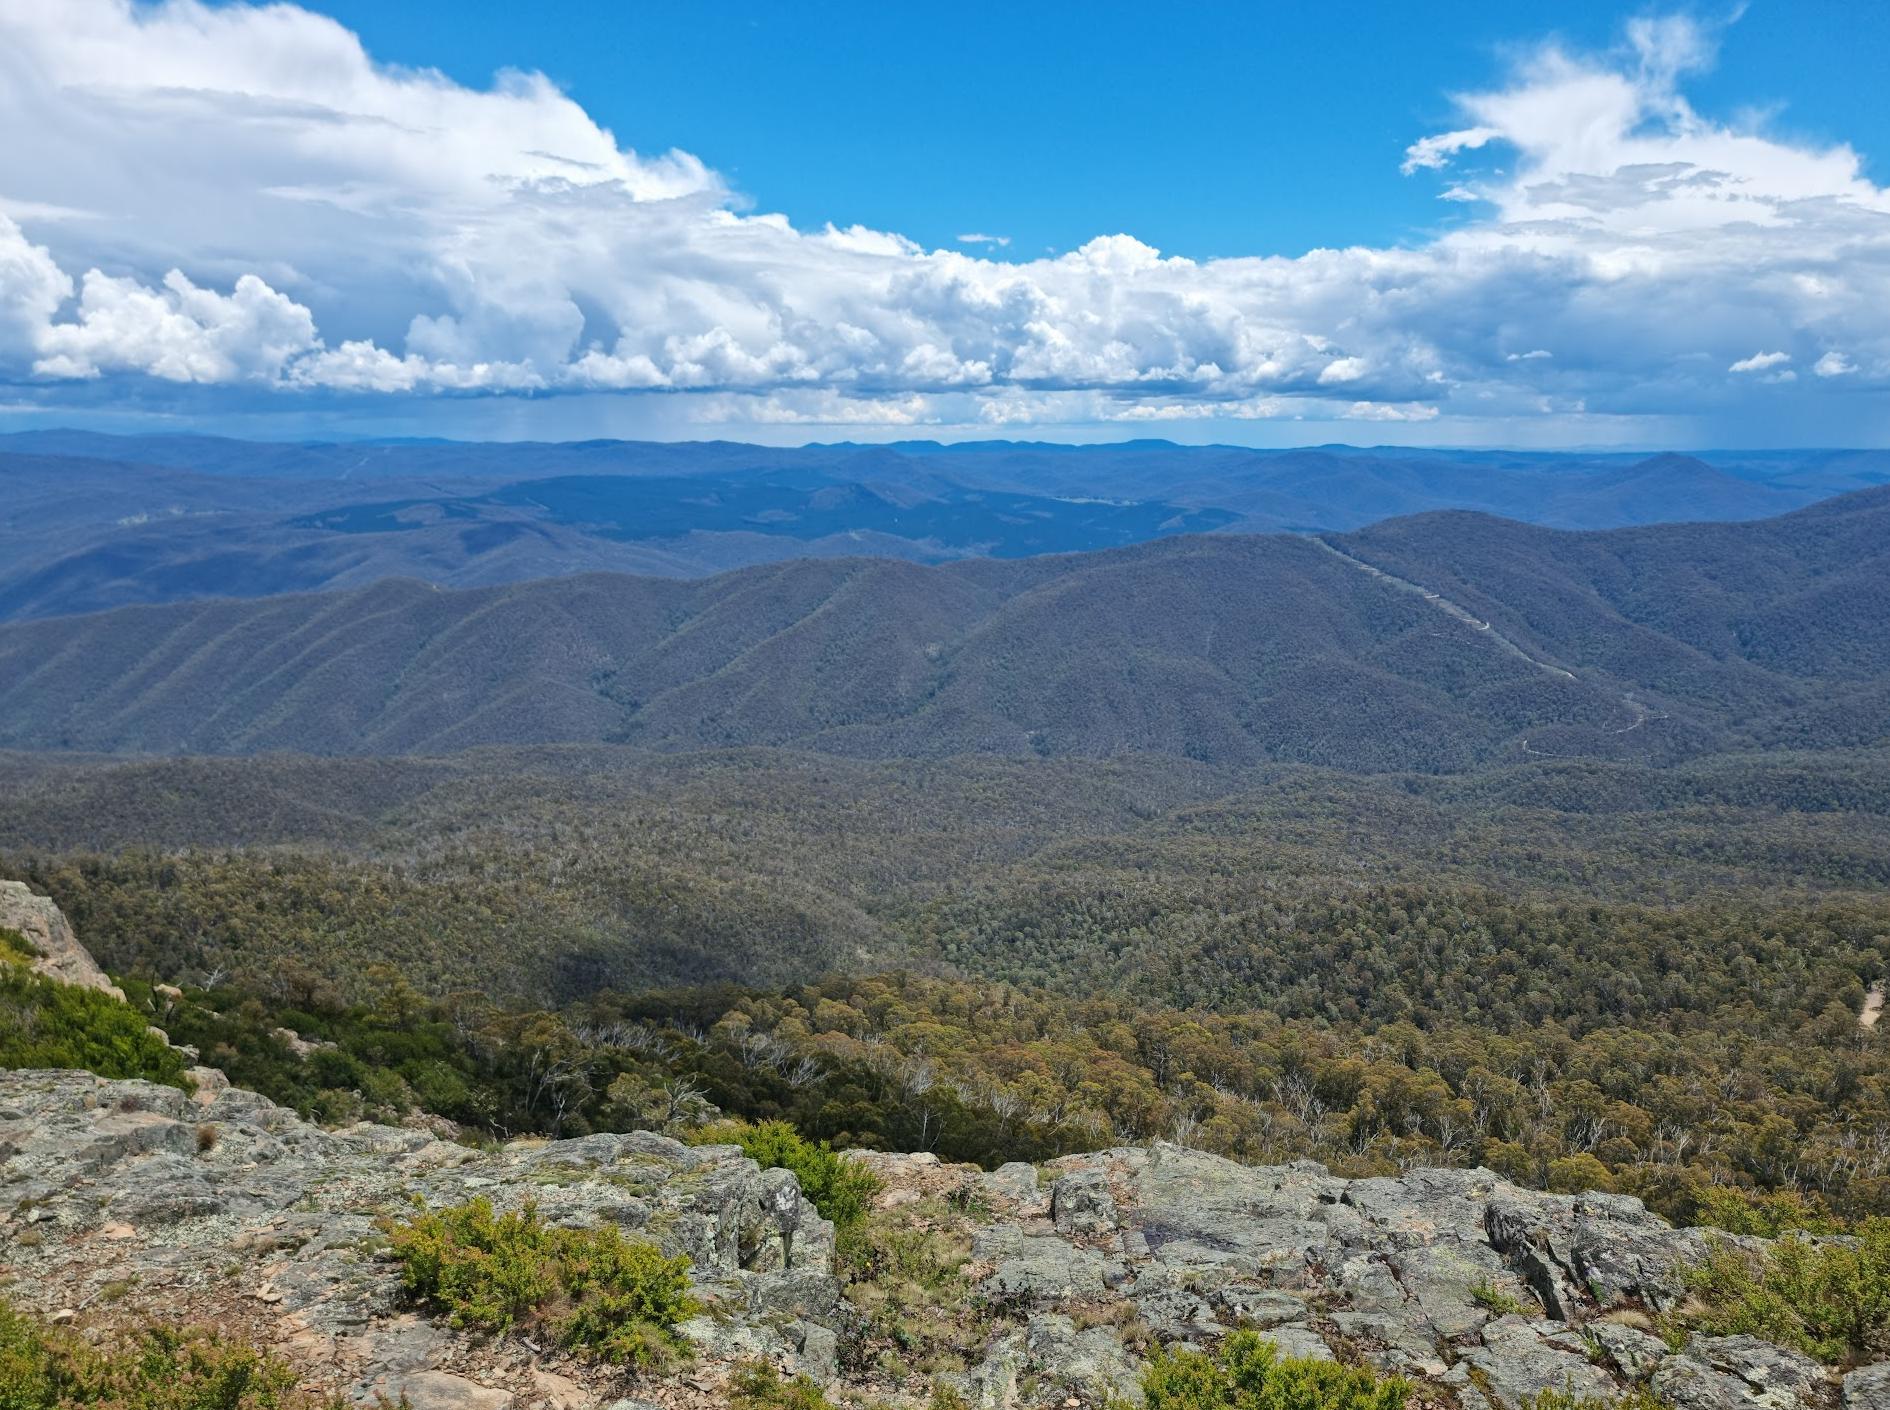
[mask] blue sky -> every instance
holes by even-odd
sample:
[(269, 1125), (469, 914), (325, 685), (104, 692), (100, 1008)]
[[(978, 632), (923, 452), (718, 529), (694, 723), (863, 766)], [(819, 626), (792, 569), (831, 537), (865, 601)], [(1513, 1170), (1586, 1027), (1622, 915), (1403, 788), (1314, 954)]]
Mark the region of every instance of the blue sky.
[[(1099, 233), (1125, 231), (1169, 253), (1204, 258), (1412, 240), (1463, 213), (1439, 208), (1436, 183), (1401, 179), (1398, 163), (1414, 135), (1451, 125), (1450, 93), (1486, 85), (1501, 74), (1505, 55), (1559, 34), (1582, 50), (1607, 48), (1634, 8), (1509, 0), (1438, 0), (1425, 4), (966, 4), (949, 8), (863, 3), (748, 4), (564, 0), (553, 11), (496, 0), (317, 4), (358, 32), (376, 55), (481, 85), (503, 66), (541, 68), (629, 146), (648, 152), (682, 147), (727, 175), (763, 209), (783, 211), (799, 226), (867, 224), (940, 246), (967, 232), (1008, 236), (1001, 258), (1070, 250)], [(1728, 32), (1715, 67), (1690, 86), (1704, 111), (1774, 110), (1780, 128), (1825, 143), (1848, 140), (1878, 169), (1890, 161), (1890, 5), (1842, 0), (1760, 0)]]
[(0, 148), (0, 424), (215, 429), (257, 435), (641, 436), (792, 441), (920, 436), (1658, 446), (1890, 444), (1890, 102), (1878, 71), (1890, 44), (1890, 7), (1829, 1), (1643, 10), (1442, 0), (1431, 5), (954, 6), (579, 3), (203, 4), (193, 0), (0, 0), (0, 128), (35, 138)]

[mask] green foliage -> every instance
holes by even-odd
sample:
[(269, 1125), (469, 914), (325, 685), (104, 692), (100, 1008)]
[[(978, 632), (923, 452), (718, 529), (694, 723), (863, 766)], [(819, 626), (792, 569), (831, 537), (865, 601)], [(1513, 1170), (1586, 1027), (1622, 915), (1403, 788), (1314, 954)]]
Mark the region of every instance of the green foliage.
[[(1350, 1176), (1421, 1164), (1488, 1165), (1523, 1185), (1633, 1193), (1675, 1221), (1817, 1227), (1890, 1211), (1890, 1174), (1855, 1159), (1855, 1132), (1890, 1122), (1890, 1024), (1860, 1031), (1857, 1008), (1890, 959), (1890, 748), (1835, 755), (1777, 752), (1657, 766), (1550, 759), (1468, 775), (1355, 777), (1305, 767), (1231, 771), (1170, 760), (863, 762), (742, 751), (685, 757), (596, 748), (404, 760), (177, 760), (133, 765), (10, 760), (21, 788), (0, 791), (0, 841), (56, 849), (3, 863), (52, 895), (150, 1018), (242, 1084), (331, 1123), (424, 1110), (494, 1135), (686, 1128), (716, 1111), (751, 1122), (786, 1121), (809, 1142), (916, 1151), (989, 1165), (1166, 1136), (1253, 1163), (1311, 1156)], [(955, 982), (868, 971), (916, 955), (971, 977)], [(181, 845), (101, 856), (57, 850), (99, 837)], [(274, 1034), (279, 1025), (329, 1046), (301, 1058)], [(186, 988), (172, 1012), (140, 980)], [(307, 832), (278, 834), (273, 820), (307, 814)], [(281, 845), (216, 851), (255, 836)]]
[(70, 985), (36, 975), (22, 965), (0, 963), (0, 1068), (82, 1068), (110, 1078), (140, 1078), (179, 1087), (187, 1087), (188, 1059), (149, 1031), (149, 1020), (115, 997), (87, 987)]
[(1834, 1233), (1842, 1224), (1800, 1191), (1787, 1189), (1761, 1193), (1727, 1186), (1708, 1188), (1698, 1196), (1695, 1217), (1697, 1224), (1718, 1228), (1731, 1233), (1771, 1238), (1794, 1232), (1818, 1234)]
[(962, 1211), (943, 1199), (926, 1199), (867, 1215), (841, 1243), (839, 1269), (844, 1279), (844, 1296), (858, 1315), (854, 1334), (842, 1343), (843, 1358), (853, 1367), (870, 1369), (898, 1383), (910, 1383), (915, 1376), (963, 1370), (990, 1336), (987, 1311), (974, 1296), (966, 1270), (972, 1246), (971, 1221)]
[(871, 1199), (881, 1186), (877, 1178), (865, 1167), (834, 1152), (827, 1143), (808, 1141), (790, 1123), (776, 1120), (752, 1124), (730, 1122), (702, 1129), (698, 1139), (708, 1142), (731, 1142), (763, 1168), (784, 1168), (795, 1174), (807, 1199), (842, 1232), (853, 1228), (865, 1217)]
[(30, 961), (39, 957), (40, 951), (18, 930), (6, 927), (0, 927), (0, 962), (16, 961)]
[(653, 1245), (625, 1240), (616, 1226), (572, 1230), (543, 1223), (534, 1204), (500, 1215), (483, 1196), (457, 1206), (419, 1213), (390, 1229), (392, 1249), (402, 1265), (404, 1287), (416, 1298), (446, 1314), (453, 1325), (501, 1333), (520, 1326), (548, 1328), (563, 1345), (603, 1360), (642, 1367), (660, 1364), (683, 1346), (672, 1330), (697, 1309), (688, 1292), (687, 1259), (664, 1257)]
[(1523, 1399), (1521, 1403), (1522, 1410), (1673, 1410), (1672, 1406), (1645, 1387), (1636, 1386), (1629, 1389), (1620, 1396), (1609, 1398), (1576, 1395), (1566, 1390), (1546, 1389)]
[(785, 1377), (770, 1362), (756, 1361), (737, 1367), (729, 1384), (731, 1410), (836, 1410), (816, 1383), (804, 1375)]
[(1727, 1241), (1712, 1250), (1704, 1264), (1687, 1271), (1687, 1284), (1698, 1305), (1681, 1310), (1680, 1325), (1714, 1335), (1748, 1334), (1800, 1350), (1830, 1364), (1878, 1360), (1890, 1354), (1890, 1219), (1873, 1218), (1864, 1222), (1856, 1238), (1819, 1242), (1791, 1234), (1779, 1239), (1762, 1253), (1750, 1254)]
[(1278, 1357), (1275, 1346), (1251, 1331), (1234, 1332), (1213, 1350), (1165, 1349), (1155, 1352), (1142, 1377), (1148, 1410), (1359, 1410), (1402, 1410), (1411, 1387), (1401, 1378), (1380, 1378), (1369, 1372), (1329, 1361)]
[(1520, 1300), (1486, 1280), (1472, 1285), (1467, 1291), (1472, 1302), (1498, 1316), (1523, 1314), (1526, 1309)]
[(341, 1410), (342, 1400), (298, 1389), (296, 1376), (284, 1362), (245, 1343), (211, 1334), (150, 1327), (131, 1341), (95, 1347), (77, 1334), (39, 1324), (0, 1299), (0, 1410), (280, 1410)]

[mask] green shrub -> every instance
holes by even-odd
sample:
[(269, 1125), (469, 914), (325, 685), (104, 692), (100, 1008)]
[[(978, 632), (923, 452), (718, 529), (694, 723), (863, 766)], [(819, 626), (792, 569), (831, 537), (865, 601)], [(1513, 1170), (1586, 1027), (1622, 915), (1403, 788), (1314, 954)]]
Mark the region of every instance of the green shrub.
[(390, 1229), (393, 1250), (403, 1265), (403, 1284), (414, 1297), (444, 1312), (454, 1325), (501, 1333), (520, 1326), (545, 1330), (566, 1346), (611, 1362), (643, 1367), (659, 1364), (683, 1346), (672, 1330), (697, 1309), (688, 1292), (687, 1259), (666, 1257), (651, 1244), (626, 1240), (615, 1226), (573, 1230), (544, 1224), (531, 1202), (516, 1212), (497, 1214), (488, 1200), (477, 1198), (461, 1205), (420, 1213)]
[(29, 962), (40, 957), (40, 951), (18, 930), (6, 927), (0, 927), (0, 961)]
[(1728, 1186), (1713, 1186), (1699, 1194), (1695, 1216), (1698, 1223), (1738, 1234), (1775, 1238), (1789, 1232), (1832, 1233), (1839, 1229), (1840, 1223), (1799, 1191), (1751, 1192)]
[(838, 1265), (846, 1280), (844, 1295), (858, 1316), (853, 1325), (856, 1333), (842, 1343), (842, 1358), (897, 1380), (909, 1381), (913, 1375), (962, 1370), (988, 1339), (988, 1320), (971, 1295), (971, 1282), (966, 1270), (973, 1244), (967, 1222), (943, 1200), (930, 1199), (871, 1214), (855, 1225), (841, 1244)]
[(843, 1233), (865, 1218), (871, 1199), (881, 1186), (877, 1178), (861, 1164), (835, 1153), (826, 1142), (814, 1143), (803, 1138), (790, 1123), (777, 1120), (757, 1123), (727, 1122), (706, 1126), (694, 1140), (733, 1143), (764, 1168), (786, 1168), (796, 1176), (807, 1199)]
[(1329, 1361), (1278, 1357), (1276, 1347), (1253, 1332), (1241, 1331), (1230, 1335), (1211, 1352), (1183, 1348), (1157, 1351), (1141, 1378), (1148, 1410), (1402, 1410), (1411, 1386), (1400, 1377), (1380, 1378), (1371, 1373)]
[(1525, 1310), (1524, 1304), (1514, 1296), (1498, 1288), (1491, 1281), (1485, 1280), (1471, 1286), (1468, 1290), (1468, 1295), (1473, 1303), (1499, 1316), (1522, 1314)]
[(210, 1334), (152, 1328), (126, 1343), (95, 1347), (76, 1334), (39, 1324), (0, 1299), (0, 1410), (243, 1410), (341, 1410), (342, 1400), (298, 1389), (295, 1374), (284, 1362), (249, 1345)]
[(785, 1377), (770, 1363), (758, 1361), (744, 1364), (736, 1369), (729, 1384), (731, 1410), (834, 1410), (833, 1405), (812, 1380), (805, 1376)]
[(1522, 1410), (1672, 1410), (1671, 1405), (1644, 1387), (1634, 1387), (1618, 1397), (1604, 1398), (1600, 1397), (1576, 1396), (1572, 1392), (1546, 1389), (1521, 1401)]
[(107, 993), (38, 976), (21, 964), (0, 962), (0, 1068), (43, 1068), (86, 1069), (109, 1079), (140, 1078), (188, 1089), (188, 1059), (150, 1031), (145, 1017)]
[(1761, 1254), (1750, 1254), (1726, 1240), (1714, 1248), (1704, 1263), (1686, 1272), (1687, 1285), (1698, 1303), (1681, 1317), (1684, 1327), (1714, 1335), (1748, 1334), (1800, 1350), (1833, 1365), (1880, 1359), (1890, 1352), (1890, 1217), (1865, 1220), (1855, 1241), (1817, 1243), (1789, 1234)]

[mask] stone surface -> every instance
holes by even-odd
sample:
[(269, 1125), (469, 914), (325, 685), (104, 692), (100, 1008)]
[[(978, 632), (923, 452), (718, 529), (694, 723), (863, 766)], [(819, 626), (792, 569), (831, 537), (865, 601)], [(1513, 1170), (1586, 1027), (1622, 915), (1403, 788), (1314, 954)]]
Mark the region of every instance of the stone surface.
[(692, 1280), (708, 1311), (685, 1329), (714, 1354), (767, 1356), (826, 1380), (838, 1372), (838, 1293), (833, 1267), (834, 1235), (787, 1171), (761, 1171), (735, 1147), (688, 1147), (649, 1133), (518, 1143), (485, 1153), (403, 1129), (363, 1125), (327, 1132), (250, 1093), (228, 1088), (203, 1105), (175, 1089), (141, 1082), (110, 1082), (82, 1072), (0, 1072), (0, 1243), (15, 1297), (44, 1311), (95, 1304), (109, 1283), (115, 1308), (163, 1319), (256, 1326), (263, 1340), (307, 1353), (365, 1404), (379, 1391), (424, 1406), (597, 1405), (596, 1395), (532, 1377), (577, 1375), (569, 1367), (530, 1363), (470, 1373), (462, 1364), (497, 1347), (413, 1316), (401, 1299), (396, 1266), (377, 1256), (383, 1218), (407, 1212), (412, 1197), (435, 1207), (483, 1194), (503, 1209), (534, 1199), (546, 1220), (575, 1227), (614, 1223), (692, 1261)]
[(34, 971), (60, 981), (102, 991), (122, 999), (123, 995), (78, 941), (62, 912), (51, 900), (34, 895), (23, 881), (0, 880), (0, 927), (19, 932), (38, 953), (31, 966)]
[(1091, 1235), (1109, 1232), (1117, 1227), (1116, 1206), (1104, 1172), (1096, 1169), (1079, 1169), (1059, 1179), (1052, 1188), (1051, 1203), (1053, 1223), (1058, 1233), (1064, 1235)]
[(1031, 1317), (1025, 1333), (1026, 1369), (1042, 1381), (1048, 1397), (1058, 1398), (1058, 1392), (1073, 1393), (1092, 1402), (1126, 1401), (1134, 1405), (1143, 1402), (1137, 1364), (1127, 1353), (1118, 1336), (1105, 1325), (1079, 1330), (1070, 1318), (1050, 1312)]
[(1845, 1410), (1890, 1410), (1890, 1362), (1855, 1369), (1842, 1380), (1841, 1400)]
[(428, 1371), (391, 1379), (377, 1385), (375, 1390), (397, 1404), (403, 1403), (413, 1410), (511, 1410), (516, 1399), (510, 1391), (482, 1386), (466, 1378), (448, 1373)]
[(1793, 1410), (1814, 1403), (1827, 1383), (1823, 1370), (1803, 1355), (1748, 1336), (1694, 1337), (1688, 1341), (1680, 1354), (1668, 1358), (1652, 1376), (1653, 1391), (1679, 1410)]
[[(856, 1319), (834, 1273), (834, 1236), (786, 1171), (761, 1171), (734, 1147), (687, 1147), (648, 1132), (472, 1149), (422, 1131), (365, 1124), (325, 1131), (247, 1091), (211, 1083), (196, 1093), (69, 1072), (0, 1072), (0, 1251), (12, 1295), (47, 1313), (109, 1305), (131, 1315), (215, 1323), (251, 1334), (329, 1375), (356, 1404), (405, 1392), (411, 1404), (518, 1410), (599, 1410), (632, 1394), (663, 1410), (717, 1405), (732, 1364), (759, 1356), (828, 1384), (843, 1380)], [(1139, 1367), (1117, 1328), (1132, 1325), (1161, 1341), (1211, 1345), (1236, 1326), (1261, 1329), (1286, 1355), (1354, 1359), (1431, 1384), (1418, 1403), (1454, 1403), (1462, 1410), (1514, 1410), (1543, 1389), (1608, 1399), (1647, 1384), (1679, 1410), (1822, 1410), (1839, 1402), (1838, 1378), (1799, 1355), (1747, 1337), (1695, 1338), (1676, 1354), (1648, 1331), (1645, 1310), (1677, 1295), (1677, 1270), (1707, 1247), (1700, 1232), (1673, 1229), (1629, 1199), (1522, 1191), (1484, 1170), (1417, 1170), (1395, 1179), (1340, 1180), (1312, 1163), (1256, 1169), (1160, 1143), (1061, 1159), (1048, 1166), (1047, 1196), (1030, 1166), (988, 1174), (922, 1157), (872, 1157), (897, 1210), (941, 1199), (979, 1210), (970, 1266), (987, 1328), (954, 1384), (980, 1410), (1135, 1399)], [(611, 1223), (688, 1257), (704, 1312), (681, 1329), (699, 1351), (689, 1371), (649, 1388), (510, 1338), (476, 1339), (418, 1314), (401, 1298), (395, 1267), (381, 1256), (383, 1217), (481, 1194), (506, 1209), (532, 1199), (547, 1220), (573, 1226)], [(1869, 1367), (1843, 1379), (1842, 1403), (1853, 1410), (1890, 1410), (1890, 1367)]]
[(1012, 1203), (1031, 1203), (1040, 1196), (1036, 1167), (1024, 1162), (1010, 1162), (1000, 1166), (994, 1171), (982, 1173), (979, 1178), (980, 1187), (987, 1196)]

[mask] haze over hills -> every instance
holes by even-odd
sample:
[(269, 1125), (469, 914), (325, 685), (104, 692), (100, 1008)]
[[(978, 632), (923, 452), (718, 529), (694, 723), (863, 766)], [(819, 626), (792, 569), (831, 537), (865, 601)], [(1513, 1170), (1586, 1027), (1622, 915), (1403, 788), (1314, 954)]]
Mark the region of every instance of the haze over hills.
[(1398, 515), (1469, 508), (1556, 527), (1593, 528), (1676, 520), (1744, 520), (1785, 512), (1830, 494), (1890, 480), (1890, 455), (1862, 452), (1695, 457), (1368, 450), (1334, 447), (1280, 452), (1136, 442), (1090, 448), (1023, 444), (761, 447), (724, 443), (422, 443), (264, 444), (199, 437), (120, 437), (57, 430), (0, 436), (0, 620), (78, 614), (132, 603), (322, 591), (404, 576), (455, 588), (599, 571), (687, 578), (802, 557), (871, 556), (927, 563), (1112, 548), (1187, 532), (1346, 531)]
[(1867, 745), (1884, 737), (1890, 701), (1890, 488), (1853, 494), (1775, 520), (1567, 533), (1462, 512), (1395, 520), (1355, 535), (1194, 535), (1104, 552), (924, 566), (881, 560), (803, 560), (690, 581), (599, 574), (455, 592), (397, 580), (350, 592), (130, 609), (0, 628), (0, 747), (156, 753), (412, 753), (490, 744), (615, 741), (665, 750), (787, 744), (858, 757), (1167, 753), (1225, 765), (1282, 759), (1357, 769), (1452, 770), (1527, 755), (1669, 759), (1734, 747)]

